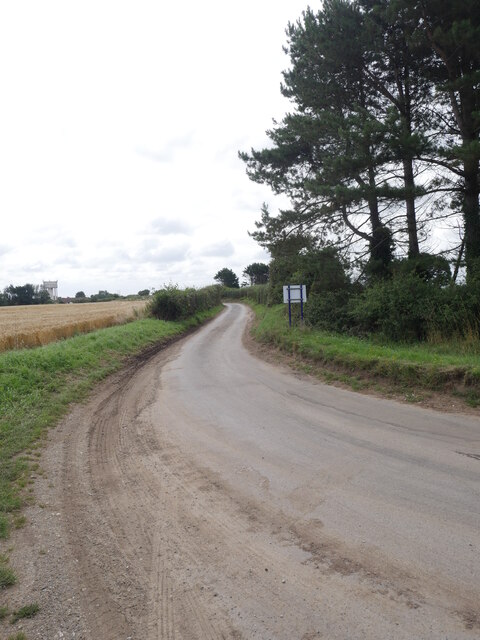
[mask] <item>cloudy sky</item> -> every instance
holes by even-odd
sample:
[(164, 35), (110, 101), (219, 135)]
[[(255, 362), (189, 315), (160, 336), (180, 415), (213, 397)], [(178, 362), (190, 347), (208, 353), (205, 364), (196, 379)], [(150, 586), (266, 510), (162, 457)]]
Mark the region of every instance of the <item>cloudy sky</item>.
[(91, 295), (101, 289), (126, 294), (172, 282), (184, 287), (211, 284), (216, 271), (227, 265), (239, 275), (252, 261), (265, 261), (269, 258), (249, 236), (264, 200), (275, 210), (279, 205), (268, 188), (250, 182), (236, 151), (266, 144), (265, 130), (290, 107), (280, 94), (281, 72), (289, 62), (283, 51), (287, 22), (296, 20), (309, 3), (302, 0), (244, 0), (240, 4), (216, 0), (172, 2), (140, 0), (24, 1), (0, 3), (0, 80), (1, 84), (0, 151), (2, 233), (0, 237), (0, 287), (58, 278), (60, 295), (73, 295), (80, 289)]

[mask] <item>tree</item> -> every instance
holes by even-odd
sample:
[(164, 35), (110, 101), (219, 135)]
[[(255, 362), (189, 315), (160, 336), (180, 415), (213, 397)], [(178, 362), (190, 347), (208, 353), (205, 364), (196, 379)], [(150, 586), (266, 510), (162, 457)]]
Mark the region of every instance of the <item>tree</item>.
[(24, 286), (16, 286), (10, 285), (4, 289), (3, 298), (3, 305), (22, 305), (47, 304), (52, 302), (50, 296), (47, 291), (36, 285), (26, 283)]
[(417, 19), (417, 31), (432, 48), (435, 58), (425, 71), (435, 82), (439, 97), (445, 97), (443, 106), (447, 109), (444, 119), (444, 128), (457, 137), (457, 144), (443, 151), (449, 166), (461, 179), (462, 191), (460, 199), (464, 219), (465, 249), (467, 276), (472, 275), (480, 268), (480, 208), (479, 204), (480, 186), (479, 172), (480, 162), (480, 3), (476, 0), (404, 0), (404, 4)]
[[(357, 7), (345, 0), (326, 0), (322, 11), (315, 14), (310, 10), (304, 12), (302, 19), (287, 28), (288, 45), (285, 49), (290, 57), (291, 67), (284, 74), (283, 95), (292, 100), (296, 108), (268, 133), (274, 147), (239, 155), (247, 163), (247, 173), (252, 180), (270, 185), (275, 193), (287, 194), (292, 203), (292, 209), (279, 212), (277, 230), (291, 232), (313, 231), (316, 235), (331, 240), (335, 236), (344, 247), (360, 239), (367, 244), (371, 260), (388, 263), (391, 258), (392, 237), (382, 218), (380, 199), (398, 197), (398, 189), (390, 187), (387, 180), (391, 151), (388, 147), (389, 126), (380, 120), (381, 98), (370, 90), (366, 71), (365, 39), (361, 38), (364, 17)], [(262, 222), (271, 225), (272, 221), (264, 208)]]
[(214, 280), (215, 280), (224, 286), (230, 288), (239, 288), (239, 282), (238, 278), (232, 270), (228, 268), (223, 268), (214, 276)]
[(402, 0), (357, 0), (365, 13), (363, 35), (367, 42), (365, 49), (368, 62), (365, 66), (366, 79), (371, 92), (379, 94), (383, 120), (390, 122), (390, 133), (387, 144), (391, 150), (391, 160), (400, 166), (403, 174), (403, 189), (399, 187), (399, 198), (404, 199), (408, 239), (408, 256), (414, 257), (419, 255), (418, 225), (416, 211), (416, 199), (425, 193), (425, 189), (417, 187), (415, 178), (417, 159), (422, 157), (426, 158), (433, 149), (430, 140), (432, 133), (432, 123), (431, 104), (433, 96), (433, 83), (423, 72), (424, 67), (430, 63), (432, 58), (431, 48), (412, 38), (416, 28), (416, 21), (402, 5)]
[(148, 289), (143, 289), (145, 290), (140, 290), (138, 293), (138, 295), (142, 297), (151, 295), (150, 294), (150, 290)]
[(250, 280), (250, 285), (265, 284), (268, 282), (269, 268), (267, 264), (261, 263), (253, 263), (244, 268), (243, 275), (247, 276)]
[(93, 302), (109, 301), (114, 300), (120, 298), (120, 295), (115, 293), (111, 293), (106, 290), (99, 290), (98, 294), (95, 294), (91, 295), (90, 300)]
[(78, 291), (75, 295), (75, 299), (80, 300), (86, 299), (86, 296), (84, 292), (82, 291)]

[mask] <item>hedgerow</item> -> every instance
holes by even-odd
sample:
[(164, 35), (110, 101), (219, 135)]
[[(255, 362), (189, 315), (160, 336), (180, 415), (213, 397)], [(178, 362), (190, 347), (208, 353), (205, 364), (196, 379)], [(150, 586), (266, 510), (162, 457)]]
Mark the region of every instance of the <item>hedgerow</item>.
[(190, 288), (184, 289), (180, 289), (175, 285), (170, 285), (156, 292), (147, 307), (147, 312), (152, 316), (162, 320), (171, 321), (183, 320), (190, 317), (219, 305), (221, 302), (222, 286), (218, 285), (209, 286), (199, 289)]

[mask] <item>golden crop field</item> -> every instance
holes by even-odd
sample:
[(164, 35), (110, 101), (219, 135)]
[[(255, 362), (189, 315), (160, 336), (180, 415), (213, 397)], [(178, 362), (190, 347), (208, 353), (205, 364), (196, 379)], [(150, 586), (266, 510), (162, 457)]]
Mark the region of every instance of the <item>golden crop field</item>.
[(73, 304), (58, 304), (0, 307), (0, 351), (26, 347), (40, 346), (56, 340), (67, 338), (79, 333), (83, 333), (123, 323), (143, 315), (146, 304), (145, 300), (119, 301)]

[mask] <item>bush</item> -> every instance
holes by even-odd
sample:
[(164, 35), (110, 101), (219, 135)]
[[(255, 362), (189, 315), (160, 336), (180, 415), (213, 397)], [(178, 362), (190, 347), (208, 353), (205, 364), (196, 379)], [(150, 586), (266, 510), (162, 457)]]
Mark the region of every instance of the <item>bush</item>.
[(427, 282), (431, 282), (441, 286), (447, 286), (451, 281), (451, 272), (449, 262), (444, 257), (421, 252), (418, 256), (401, 260), (397, 260), (392, 263), (392, 270), (393, 274), (402, 276), (409, 275), (414, 275)]
[(389, 339), (397, 341), (423, 340), (427, 337), (428, 328), (436, 311), (440, 289), (413, 274), (406, 274), (401, 277), (394, 277), (390, 280), (378, 282), (367, 287), (363, 293), (352, 300), (350, 306), (350, 315), (357, 331), (361, 333), (379, 333)]
[(310, 326), (320, 329), (338, 332), (344, 332), (349, 330), (352, 324), (352, 320), (349, 311), (349, 305), (350, 295), (347, 290), (340, 290), (338, 291), (328, 291), (321, 294), (311, 294), (305, 306), (305, 322)]
[(351, 300), (349, 314), (353, 325), (359, 333), (373, 334), (378, 333), (389, 339), (396, 341), (424, 340), (428, 338), (443, 340), (451, 338), (478, 338), (480, 314), (480, 283), (443, 287), (438, 285), (435, 278), (426, 280), (423, 275), (417, 275), (413, 272), (396, 273), (391, 280), (380, 282), (370, 286), (360, 295)]
[(200, 312), (213, 308), (221, 303), (221, 296), (222, 288), (219, 284), (199, 289), (189, 288), (182, 290), (175, 286), (169, 286), (156, 292), (153, 297), (147, 308), (147, 312), (152, 316), (162, 320), (171, 321), (183, 320)]

